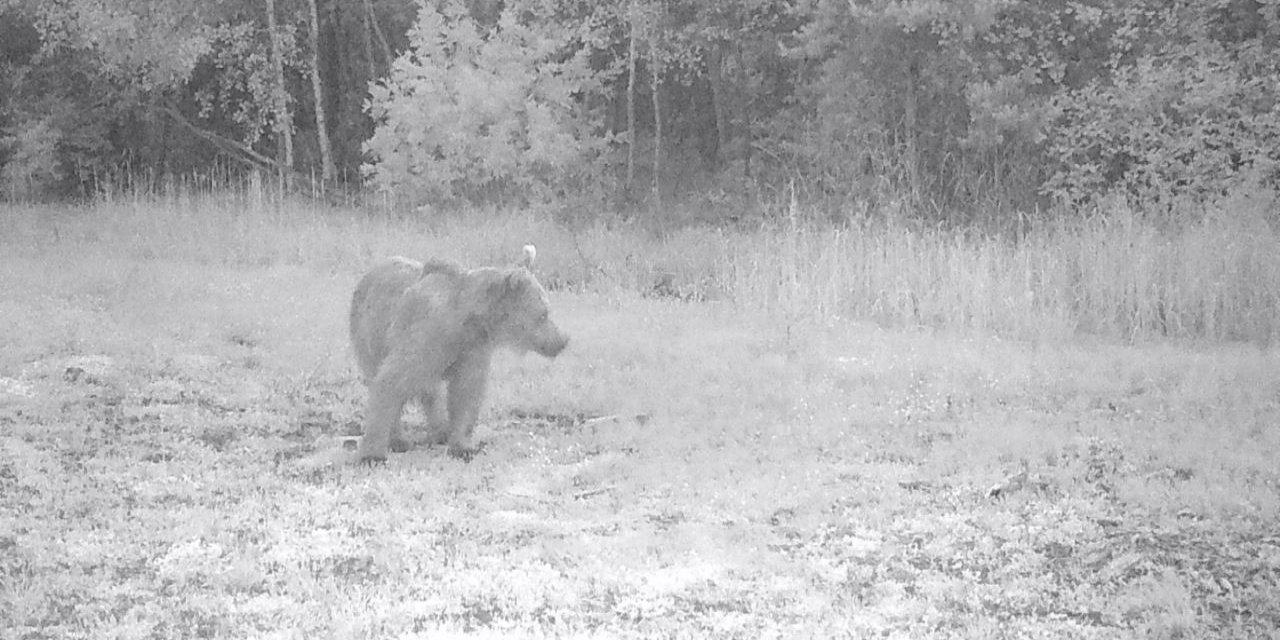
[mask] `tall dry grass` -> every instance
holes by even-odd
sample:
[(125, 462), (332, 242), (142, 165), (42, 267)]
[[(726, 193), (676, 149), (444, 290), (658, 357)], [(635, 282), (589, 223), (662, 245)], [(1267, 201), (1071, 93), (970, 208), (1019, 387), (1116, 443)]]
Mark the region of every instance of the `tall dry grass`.
[(868, 320), (891, 326), (916, 325), (987, 332), (1023, 339), (1063, 339), (1082, 333), (1129, 341), (1165, 337), (1271, 344), (1280, 334), (1280, 245), (1272, 199), (1253, 194), (1231, 198), (1181, 230), (1163, 231), (1123, 204), (1113, 204), (1080, 222), (1045, 222), (1019, 239), (881, 224), (849, 225), (837, 228), (799, 223), (805, 217), (795, 204), (787, 221), (774, 228), (749, 231), (689, 228), (658, 235), (633, 225), (604, 223), (569, 228), (547, 212), (478, 210), (468, 212), (395, 214), (356, 206), (324, 206), (305, 201), (277, 198), (259, 184), (209, 193), (186, 189), (108, 198), (84, 207), (0, 206), (0, 244), (8, 251), (38, 255), (110, 256), (227, 265), (264, 266), (285, 263), (354, 274), (385, 254), (436, 255), (475, 264), (512, 260), (523, 243), (538, 243), (543, 280), (552, 288), (629, 293), (687, 300), (712, 300), (799, 321)]
[(1113, 203), (1098, 215), (1074, 223), (1048, 222), (1017, 241), (1005, 238), (892, 227), (813, 230), (793, 227), (780, 233), (755, 233), (736, 238), (725, 257), (726, 273), (736, 302), (758, 308), (786, 313), (873, 319), (886, 323), (968, 328), (1022, 338), (1065, 337), (1081, 333), (1131, 340), (1164, 337), (1271, 343), (1280, 335), (1280, 243), (1270, 198), (1239, 197), (1227, 201), (1196, 223), (1174, 231), (1162, 231), (1127, 206)]

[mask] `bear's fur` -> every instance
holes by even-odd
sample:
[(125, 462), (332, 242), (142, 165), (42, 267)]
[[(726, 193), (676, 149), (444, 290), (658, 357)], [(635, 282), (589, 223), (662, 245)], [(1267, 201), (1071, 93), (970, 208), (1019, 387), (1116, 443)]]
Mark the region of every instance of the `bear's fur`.
[[(403, 406), (416, 397), (437, 438), (448, 442), (450, 455), (469, 460), (477, 450), (471, 438), (484, 394), (493, 351), (501, 346), (554, 358), (567, 346), (568, 338), (550, 319), (546, 293), (528, 268), (534, 254), (531, 246), (525, 248), (525, 266), (466, 270), (453, 263), (437, 260), (422, 263), (398, 256), (378, 264), (361, 279), (352, 297), (349, 328), (356, 358), (370, 395), (358, 457), (363, 462), (385, 459), (388, 449), (401, 451), (408, 447), (399, 429)], [(447, 421), (436, 400), (442, 392), (446, 393)]]

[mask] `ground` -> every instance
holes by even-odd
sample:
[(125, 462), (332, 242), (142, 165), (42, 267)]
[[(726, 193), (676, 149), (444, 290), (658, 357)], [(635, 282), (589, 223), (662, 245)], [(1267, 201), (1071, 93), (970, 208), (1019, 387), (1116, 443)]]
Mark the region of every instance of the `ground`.
[(85, 252), (32, 247), (0, 254), (0, 637), (9, 638), (447, 637), (451, 633), (527, 637), (1273, 637), (1280, 632), (1280, 426), (1280, 355), (1256, 346), (1155, 343), (1129, 346), (1095, 339), (1017, 343), (985, 336), (745, 313), (727, 300), (699, 302), (616, 293), (552, 293), (553, 313), (574, 342), (558, 359), (500, 356), (478, 435), (488, 447), (469, 465), (426, 445), (371, 468), (324, 464), (358, 430), (365, 397), (345, 338), (345, 306), (362, 264), (221, 265), (112, 250)]

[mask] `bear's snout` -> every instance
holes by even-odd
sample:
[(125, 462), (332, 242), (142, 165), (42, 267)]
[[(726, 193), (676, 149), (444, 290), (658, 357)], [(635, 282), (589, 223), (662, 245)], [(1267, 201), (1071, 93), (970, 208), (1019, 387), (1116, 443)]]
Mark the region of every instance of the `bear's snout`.
[(539, 354), (549, 358), (555, 358), (566, 348), (570, 338), (564, 333), (554, 326), (550, 326), (547, 331), (543, 339), (539, 340), (536, 346), (536, 350)]

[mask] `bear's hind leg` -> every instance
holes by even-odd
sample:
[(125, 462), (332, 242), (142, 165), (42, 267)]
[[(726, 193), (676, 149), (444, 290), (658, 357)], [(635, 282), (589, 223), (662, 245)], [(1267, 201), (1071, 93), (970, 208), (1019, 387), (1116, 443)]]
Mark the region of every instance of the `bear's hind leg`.
[(448, 378), (449, 454), (453, 457), (468, 461), (480, 450), (473, 441), (473, 431), (479, 415), (480, 407), (483, 401), (489, 368), (489, 358), (487, 353), (482, 353), (460, 360), (453, 368), (452, 375)]
[(404, 406), (420, 387), (413, 382), (418, 379), (411, 371), (402, 371), (389, 361), (381, 369), (377, 377), (369, 387), (369, 400), (366, 412), (364, 430), (358, 449), (358, 457), (361, 462), (385, 461), (388, 451), (399, 441), (400, 446), (404, 444), (400, 424)]
[(444, 385), (435, 385), (437, 387), (419, 394), (418, 401), (428, 432), (426, 441), (432, 445), (447, 444), (449, 435), (449, 422), (444, 400), (446, 396)]

